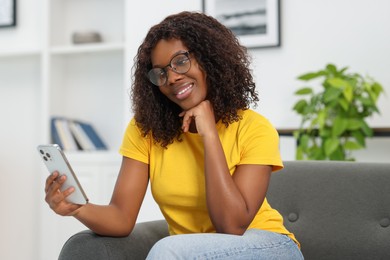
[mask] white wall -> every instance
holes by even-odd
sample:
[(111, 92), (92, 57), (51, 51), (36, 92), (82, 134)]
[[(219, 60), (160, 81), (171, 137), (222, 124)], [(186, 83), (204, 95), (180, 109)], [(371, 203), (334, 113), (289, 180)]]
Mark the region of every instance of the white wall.
[[(390, 67), (390, 31), (387, 27), (390, 23), (390, 1), (384, 0), (345, 0), (341, 1), (331, 0), (282, 0), (282, 47), (275, 48), (251, 50), (254, 60), (253, 66), (258, 85), (261, 101), (257, 110), (270, 119), (277, 128), (297, 127), (299, 119), (290, 109), (296, 100), (292, 93), (302, 84), (295, 79), (300, 74), (322, 68), (327, 62), (332, 62), (339, 66), (349, 66), (352, 71), (369, 74), (382, 83), (389, 96), (390, 90), (390, 75), (387, 71)], [(17, 152), (24, 147), (31, 151), (36, 141), (32, 139), (39, 135), (35, 126), (39, 112), (32, 100), (38, 100), (36, 90), (40, 80), (40, 75), (36, 75), (34, 83), (24, 82), (21, 77), (10, 78), (7, 67), (13, 65), (6, 58), (0, 58), (0, 114), (2, 122), (0, 129), (0, 201), (2, 208), (0, 216), (2, 235), (0, 246), (0, 259), (37, 259), (39, 213), (36, 206), (42, 199), (41, 194), (42, 187), (36, 179), (34, 168), (37, 155), (32, 152)], [(168, 14), (186, 9), (195, 10), (200, 9), (200, 1), (129, 1), (127, 8), (130, 14), (126, 23), (128, 35), (131, 39), (132, 49), (127, 56), (131, 61), (139, 44), (145, 35), (148, 28)], [(15, 47), (30, 49), (40, 47), (40, 1), (18, 0), (18, 26), (14, 28), (0, 29), (0, 50), (11, 50)], [(390, 126), (390, 106), (389, 97), (383, 97), (380, 101), (381, 116), (374, 117), (371, 121), (374, 126)], [(388, 142), (372, 141), (369, 148), (372, 153), (360, 155), (363, 159), (372, 156), (378, 150), (383, 161), (388, 160), (390, 153), (390, 146)], [(294, 140), (282, 138), (282, 152), (285, 159), (294, 159)], [(40, 65), (40, 61), (33, 57), (25, 61), (25, 66), (21, 68), (21, 73), (28, 73), (29, 69)], [(4, 88), (4, 82), (17, 80), (20, 87), (16, 89)], [(155, 214), (146, 211), (145, 215)]]
[[(388, 12), (390, 8), (390, 1), (382, 0), (374, 0), (369, 2), (362, 0), (329, 0), (325, 1), (290, 0), (282, 2), (281, 18), (282, 22), (282, 46), (278, 48), (253, 50), (255, 72), (260, 93), (262, 98), (259, 109), (273, 121), (276, 126), (281, 128), (296, 127), (299, 120), (291, 109), (296, 100), (292, 93), (303, 84), (296, 80), (297, 76), (307, 72), (322, 69), (329, 61), (341, 67), (348, 66), (352, 71), (370, 75), (383, 84), (388, 94), (390, 93), (390, 31), (389, 27), (390, 19)], [(382, 116), (377, 116), (371, 120), (373, 126), (390, 126), (390, 102), (389, 97), (383, 97), (379, 100)]]
[[(0, 57), (0, 181), (0, 228), (1, 232), (0, 247), (0, 259), (35, 259), (38, 254), (39, 224), (38, 200), (42, 199), (38, 194), (43, 188), (39, 182), (40, 176), (37, 176), (36, 159), (34, 151), (35, 147), (36, 137), (39, 136), (38, 129), (40, 109), (39, 103), (40, 89), (40, 61), (37, 55), (20, 57)], [(18, 24), (16, 28), (0, 28), (0, 53), (5, 54), (17, 51), (28, 52), (37, 51), (41, 42), (41, 33), (40, 26), (41, 8), (40, 1), (18, 0)]]
[[(297, 98), (293, 96), (294, 91), (303, 86), (302, 82), (296, 80), (297, 76), (307, 72), (314, 71), (324, 68), (327, 63), (333, 63), (340, 67), (348, 66), (351, 72), (357, 72), (370, 75), (383, 85), (387, 94), (381, 97), (378, 104), (382, 114), (373, 117), (369, 121), (374, 127), (390, 127), (390, 48), (390, 17), (387, 13), (390, 9), (390, 1), (384, 0), (374, 0), (369, 2), (362, 0), (317, 0), (313, 1), (303, 0), (282, 0), (281, 16), (282, 36), (282, 46), (277, 48), (250, 50), (254, 58), (254, 70), (261, 99), (257, 110), (270, 119), (277, 128), (296, 128), (299, 124), (299, 118), (291, 109)], [(368, 150), (357, 153), (356, 158), (361, 161), (389, 161), (390, 155), (390, 146), (389, 139), (381, 138), (382, 143), (374, 140), (368, 142)], [(283, 158), (287, 160), (295, 159), (294, 142), (283, 136), (281, 140), (281, 147)]]
[(41, 1), (33, 0), (35, 1), (25, 0), (17, 0), (17, 27), (1, 28), (0, 31), (0, 52), (12, 50), (24, 50), (28, 51), (33, 50), (38, 50), (40, 46), (42, 40), (41, 29), (42, 6)]
[[(39, 78), (39, 62), (33, 58), (18, 62), (0, 58), (0, 118), (1, 122), (0, 131), (0, 203), (1, 207), (0, 214), (0, 229), (2, 234), (0, 241), (0, 259), (29, 259), (28, 256), (37, 254), (38, 210), (37, 196), (43, 188), (39, 181), (40, 177), (35, 166), (35, 143), (37, 134), (36, 120), (39, 114), (39, 107), (36, 103), (39, 98), (38, 86), (29, 80)], [(2, 85), (4, 81), (9, 82), (15, 87), (9, 88)], [(18, 70), (14, 66), (18, 66), (19, 73), (13, 73)]]

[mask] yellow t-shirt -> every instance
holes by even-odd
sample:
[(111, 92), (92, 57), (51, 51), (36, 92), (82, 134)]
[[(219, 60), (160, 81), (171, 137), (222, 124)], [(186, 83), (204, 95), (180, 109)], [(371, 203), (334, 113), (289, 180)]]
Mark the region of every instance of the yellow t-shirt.
[[(205, 194), (204, 159), (204, 150), (201, 136), (193, 133), (183, 133), (181, 142), (175, 141), (165, 149), (158, 144), (154, 144), (150, 137), (143, 137), (133, 118), (128, 126), (119, 152), (124, 156), (149, 164), (151, 189), (154, 199), (158, 204), (168, 224), (170, 234), (177, 234), (211, 232), (216, 232), (208, 215)], [(269, 121), (259, 114), (251, 110), (245, 110), (238, 113), (243, 117), (240, 121), (232, 123), (226, 128), (222, 122), (217, 123), (218, 134), (225, 154), (230, 174), (234, 174), (237, 165), (244, 164), (250, 164), (273, 165), (273, 171), (283, 168), (278, 146), (278, 134)], [(286, 234), (297, 242), (293, 234), (286, 230), (283, 224), (283, 219), (279, 212), (272, 208), (265, 199), (260, 209), (248, 229), (255, 228)]]

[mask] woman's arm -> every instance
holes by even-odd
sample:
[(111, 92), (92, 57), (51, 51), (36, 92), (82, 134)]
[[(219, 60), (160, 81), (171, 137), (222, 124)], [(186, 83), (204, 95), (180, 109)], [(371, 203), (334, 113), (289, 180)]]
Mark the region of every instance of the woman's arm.
[(121, 168), (118, 177), (111, 200), (110, 204), (104, 206), (92, 204), (87, 204), (82, 206), (73, 204), (66, 201), (66, 197), (72, 192), (72, 188), (61, 193), (59, 189), (65, 180), (64, 176), (56, 181), (54, 181), (58, 173), (48, 177), (46, 183), (46, 200), (50, 207), (58, 214), (65, 216), (73, 216), (76, 218), (97, 234), (111, 236), (126, 236), (132, 231), (148, 185), (148, 165), (144, 163), (128, 158), (123, 157)]
[(241, 165), (237, 166), (233, 176), (230, 175), (224, 153), (218, 137), (204, 136), (205, 156), (205, 170), (207, 203), (210, 217), (217, 231), (217, 232), (241, 235), (244, 233), (258, 211), (264, 200), (267, 191), (272, 167), (263, 165)]
[(271, 166), (261, 165), (237, 165), (234, 175), (230, 175), (225, 156), (218, 134), (215, 124), (214, 116), (211, 104), (207, 101), (203, 101), (202, 103), (188, 111), (182, 112), (183, 120), (183, 131), (188, 131), (191, 125), (195, 122), (198, 133), (202, 136), (203, 140), (205, 154), (204, 155), (207, 204), (211, 220), (217, 231), (221, 233), (237, 234), (239, 235), (243, 234), (252, 221), (255, 215), (258, 211), (264, 200), (268, 186), (272, 169)]

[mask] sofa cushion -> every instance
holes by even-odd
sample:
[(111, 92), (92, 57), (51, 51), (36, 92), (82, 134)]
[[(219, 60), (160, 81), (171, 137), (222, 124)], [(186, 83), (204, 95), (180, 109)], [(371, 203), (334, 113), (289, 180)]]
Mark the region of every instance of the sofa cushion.
[(301, 245), (305, 259), (319, 260), (324, 259), (390, 259), (390, 164), (382, 163), (342, 162), (310, 161), (292, 161), (285, 163), (285, 168), (273, 174), (267, 196), (271, 205), (283, 215), (286, 227), (295, 234)]

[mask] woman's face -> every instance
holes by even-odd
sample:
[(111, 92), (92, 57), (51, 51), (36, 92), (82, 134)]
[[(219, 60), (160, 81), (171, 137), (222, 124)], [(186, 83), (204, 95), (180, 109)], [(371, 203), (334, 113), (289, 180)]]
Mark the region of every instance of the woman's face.
[(191, 65), (189, 71), (183, 74), (176, 73), (171, 67), (167, 66), (170, 62), (178, 53), (182, 53), (190, 50), (179, 40), (175, 39), (169, 40), (160, 40), (152, 51), (151, 58), (153, 68), (165, 68), (167, 75), (167, 82), (163, 85), (159, 87), (160, 91), (172, 101), (178, 105), (184, 110), (187, 110), (196, 106), (200, 103), (205, 100), (207, 93), (206, 78), (206, 74), (197, 62), (195, 58), (190, 52), (189, 55)]

